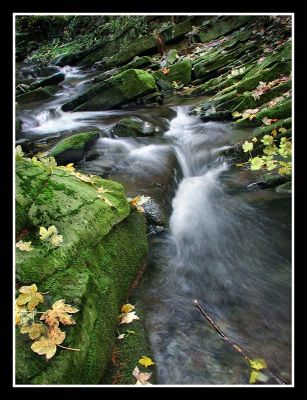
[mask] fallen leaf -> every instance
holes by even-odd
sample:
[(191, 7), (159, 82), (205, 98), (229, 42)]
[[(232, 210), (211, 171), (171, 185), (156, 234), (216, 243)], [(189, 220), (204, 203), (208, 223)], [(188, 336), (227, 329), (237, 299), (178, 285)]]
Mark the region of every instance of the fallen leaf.
[(52, 305), (52, 309), (47, 310), (40, 318), (40, 320), (45, 320), (46, 324), (47, 324), (51, 327), (56, 327), (60, 324), (58, 323), (60, 322), (65, 325), (71, 325), (75, 324), (75, 321), (71, 318), (73, 317), (67, 313), (75, 313), (79, 311), (79, 310), (67, 304), (65, 304), (65, 300), (63, 299), (62, 299), (57, 301)]
[(61, 235), (53, 235), (50, 239), (50, 243), (53, 247), (57, 247), (62, 245), (61, 244), (63, 241), (63, 236)]
[(120, 340), (125, 339), (123, 338), (127, 335), (123, 334), (121, 334), (116, 338)]
[(15, 149), (15, 156), (16, 160), (19, 160), (23, 158), (24, 154), (23, 150), (22, 152), (22, 148), (19, 144)]
[(22, 326), (21, 327), (20, 332), (23, 334), (28, 333), (30, 338), (33, 340), (36, 339), (42, 335), (44, 335), (46, 332), (46, 327), (44, 324), (38, 323), (34, 323), (30, 324), (26, 324)]
[(169, 74), (170, 70), (171, 69), (165, 67), (161, 70), (164, 75), (165, 75)]
[(253, 157), (255, 158), (250, 159), (251, 166), (251, 170), (257, 170), (261, 169), (261, 168), (264, 164), (264, 160), (262, 158), (258, 157)]
[(128, 313), (134, 310), (135, 308), (134, 306), (129, 303), (125, 304), (124, 304), (121, 309), (121, 312), (124, 313)]
[(271, 133), (271, 134), (274, 138), (277, 134), (277, 130), (274, 129)]
[(28, 309), (29, 311), (33, 311), (39, 303), (43, 303), (44, 301), (43, 297), (41, 293), (37, 291), (37, 286), (34, 284), (30, 286), (24, 286), (19, 289), (20, 294), (18, 298), (16, 300), (16, 304), (18, 305), (22, 305), (27, 304)]
[(148, 382), (148, 381), (153, 373), (146, 373), (140, 372), (139, 368), (136, 366), (133, 371), (132, 374), (137, 380), (136, 385), (152, 385), (152, 384)]
[(254, 369), (253, 370), (252, 368), (251, 373), (249, 380), (249, 383), (252, 384), (256, 383), (258, 381), (264, 382), (264, 383), (268, 381), (269, 379), (269, 377), (268, 377), (261, 372)]
[(19, 306), (16, 302), (15, 304), (15, 324), (18, 325), (22, 325), (27, 323), (31, 320), (31, 316), (30, 316), (27, 308), (25, 305)]
[(139, 363), (147, 368), (148, 366), (156, 364), (155, 363), (152, 359), (146, 356), (142, 356), (138, 361)]
[(283, 128), (280, 128), (278, 129), (280, 133), (284, 133), (288, 130), (287, 129), (282, 127)]
[(104, 201), (106, 204), (112, 207), (115, 207), (115, 205), (105, 196), (101, 194), (97, 194), (97, 197)]
[(61, 344), (65, 339), (66, 333), (60, 330), (60, 329), (56, 327), (48, 331), (47, 336), (42, 336), (39, 340), (34, 342), (31, 347), (32, 350), (40, 355), (45, 355), (47, 360), (53, 357), (56, 352), (57, 348), (57, 345)]
[(266, 368), (267, 368), (267, 365), (264, 359), (250, 359), (249, 361), (252, 369), (259, 370)]
[(22, 240), (20, 240), (20, 241), (16, 243), (16, 247), (20, 249), (22, 251), (26, 251), (28, 252), (34, 250), (34, 248), (30, 246), (32, 242), (31, 241), (27, 242), (25, 242)]
[(271, 125), (272, 123), (272, 119), (270, 119), (266, 117), (265, 116), (262, 120), (262, 122), (266, 125)]
[(126, 323), (130, 323), (134, 320), (139, 320), (139, 318), (136, 314), (135, 311), (131, 311), (133, 312), (125, 313), (121, 316), (120, 324)]
[(54, 234), (57, 235), (58, 231), (57, 228), (53, 225), (48, 228), (48, 230), (44, 227), (40, 227), (39, 232), (40, 238), (41, 240), (45, 240)]
[(242, 146), (243, 151), (246, 153), (247, 152), (251, 152), (249, 151), (253, 150), (253, 143), (251, 142), (245, 141), (243, 145)]

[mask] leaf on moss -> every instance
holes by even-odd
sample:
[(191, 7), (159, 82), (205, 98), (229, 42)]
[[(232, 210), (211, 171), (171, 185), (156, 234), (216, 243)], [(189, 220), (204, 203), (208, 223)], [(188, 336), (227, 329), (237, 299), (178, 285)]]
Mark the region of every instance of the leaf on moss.
[(125, 304), (124, 304), (121, 309), (121, 312), (124, 313), (128, 313), (134, 310), (135, 308), (134, 306), (129, 303)]
[(16, 160), (19, 160), (23, 158), (24, 154), (23, 150), (22, 152), (22, 148), (19, 144), (15, 149), (15, 156)]
[(16, 246), (19, 250), (24, 251), (30, 252), (31, 251), (35, 249), (31, 246), (32, 241), (31, 243), (31, 241), (27, 242), (25, 242), (22, 240), (21, 240), (16, 243)]
[(150, 358), (146, 356), (142, 356), (138, 361), (139, 363), (147, 368), (147, 367), (155, 364), (155, 362)]
[(16, 325), (20, 325), (27, 324), (30, 320), (31, 322), (31, 316), (27, 308), (27, 306), (23, 305), (18, 305), (15, 301), (15, 323)]
[(47, 324), (51, 327), (58, 327), (60, 322), (65, 325), (71, 325), (75, 324), (75, 322), (71, 315), (69, 315), (69, 314), (78, 312), (79, 310), (75, 308), (70, 305), (66, 304), (64, 299), (62, 299), (57, 301), (52, 305), (52, 309), (47, 310), (40, 318), (40, 320), (45, 320), (46, 324)]
[(31, 324), (25, 324), (21, 326), (20, 331), (23, 334), (28, 333), (30, 338), (33, 340), (36, 339), (42, 335), (44, 335), (46, 332), (46, 327), (44, 324), (40, 323), (33, 323)]
[(54, 328), (48, 331), (47, 336), (41, 336), (40, 339), (34, 342), (31, 347), (32, 350), (40, 355), (45, 355), (47, 360), (53, 357), (56, 352), (57, 348), (57, 345), (61, 344), (65, 339), (66, 333), (62, 331), (59, 328), (55, 327)]
[(133, 371), (132, 374), (137, 380), (136, 385), (153, 385), (147, 380), (149, 380), (152, 374), (153, 373), (147, 373), (141, 372), (137, 366), (136, 366)]
[(250, 151), (253, 150), (253, 143), (251, 142), (245, 141), (243, 145), (242, 144), (242, 148), (245, 153)]
[(18, 305), (22, 305), (27, 304), (28, 309), (29, 311), (33, 311), (39, 303), (43, 303), (44, 302), (43, 295), (39, 292), (37, 290), (37, 286), (34, 284), (30, 286), (24, 286), (19, 289), (20, 294), (18, 298), (16, 300), (16, 304)]
[(120, 324), (122, 324), (126, 323), (126, 324), (130, 323), (134, 320), (139, 320), (139, 317), (137, 316), (135, 311), (131, 311), (133, 312), (125, 313), (121, 314), (120, 317)]

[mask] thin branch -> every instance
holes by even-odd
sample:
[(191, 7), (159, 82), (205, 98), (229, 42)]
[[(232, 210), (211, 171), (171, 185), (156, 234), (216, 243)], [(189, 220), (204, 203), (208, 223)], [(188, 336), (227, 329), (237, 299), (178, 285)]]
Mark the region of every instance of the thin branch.
[(80, 349), (77, 349), (63, 346), (59, 344), (57, 346), (61, 347), (61, 348), (73, 351), (80, 351)]
[[(224, 340), (230, 344), (236, 351), (242, 355), (250, 365), (252, 360), (249, 356), (240, 346), (227, 337), (223, 331), (216, 325), (212, 319), (195, 298), (194, 303), (195, 305), (201, 313), (215, 330), (222, 338)], [(266, 368), (266, 371), (270, 377), (274, 379), (278, 384), (286, 384), (281, 379), (274, 375), (271, 371)]]

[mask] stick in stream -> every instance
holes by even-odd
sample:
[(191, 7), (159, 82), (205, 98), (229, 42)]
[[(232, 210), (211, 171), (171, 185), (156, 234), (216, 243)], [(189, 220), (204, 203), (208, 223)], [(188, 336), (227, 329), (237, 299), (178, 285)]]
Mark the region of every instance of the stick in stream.
[[(228, 338), (214, 322), (210, 316), (207, 313), (196, 299), (195, 298), (194, 303), (195, 305), (201, 313), (215, 330), (222, 338), (223, 339), (227, 342), (238, 352), (244, 357), (246, 361), (247, 361), (250, 365), (252, 360), (242, 348), (234, 342)], [(274, 375), (271, 371), (266, 368), (266, 371), (270, 377), (276, 381), (277, 383), (282, 385), (286, 383), (281, 380), (281, 379)]]

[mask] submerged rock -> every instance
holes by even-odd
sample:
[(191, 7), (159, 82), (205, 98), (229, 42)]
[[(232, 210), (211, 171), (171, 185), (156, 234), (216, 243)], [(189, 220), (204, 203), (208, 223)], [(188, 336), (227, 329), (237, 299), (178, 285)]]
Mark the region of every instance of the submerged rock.
[[(74, 316), (76, 324), (66, 329), (65, 346), (81, 349), (80, 352), (59, 349), (52, 359), (48, 361), (31, 350), (31, 341), (17, 329), (16, 342), (16, 381), (20, 384), (97, 384), (106, 370), (110, 362), (112, 346), (116, 336), (115, 331), (118, 325), (118, 315), (121, 304), (125, 301), (129, 288), (142, 264), (147, 251), (146, 227), (143, 214), (136, 212), (130, 213), (130, 208), (121, 184), (95, 177), (95, 185), (109, 190), (106, 195), (114, 206), (107, 205), (104, 201), (98, 198), (96, 188), (63, 170), (55, 169), (51, 175), (42, 167), (34, 164), (28, 159), (23, 159), (16, 162), (16, 212), (17, 234), (21, 228), (31, 233), (24, 240), (31, 240), (33, 249), (30, 253), (16, 249), (16, 277), (18, 285), (30, 285), (35, 283), (40, 291), (47, 292), (45, 304), (41, 305), (41, 310), (45, 310), (55, 301), (65, 298), (66, 302), (80, 310)], [(39, 227), (55, 225), (63, 239), (62, 245), (48, 250), (44, 242), (39, 239)]]
[(114, 135), (122, 137), (130, 136), (134, 137), (151, 136), (158, 134), (162, 132), (162, 130), (159, 126), (155, 126), (151, 123), (147, 121), (143, 121), (142, 119), (135, 117), (129, 118), (122, 118), (119, 122), (115, 124), (111, 131)]
[(134, 69), (130, 69), (112, 77), (103, 82), (98, 83), (83, 94), (77, 97), (71, 101), (63, 105), (62, 108), (65, 111), (73, 110), (76, 111), (87, 111), (106, 110), (123, 104), (153, 92), (157, 92), (157, 88), (153, 77), (147, 72), (143, 70)]
[(54, 156), (58, 164), (63, 165), (76, 162), (82, 160), (85, 153), (88, 149), (95, 141), (99, 136), (99, 132), (85, 132), (83, 133), (79, 133), (60, 140), (60, 142), (56, 144), (54, 148), (48, 152), (48, 156)]

